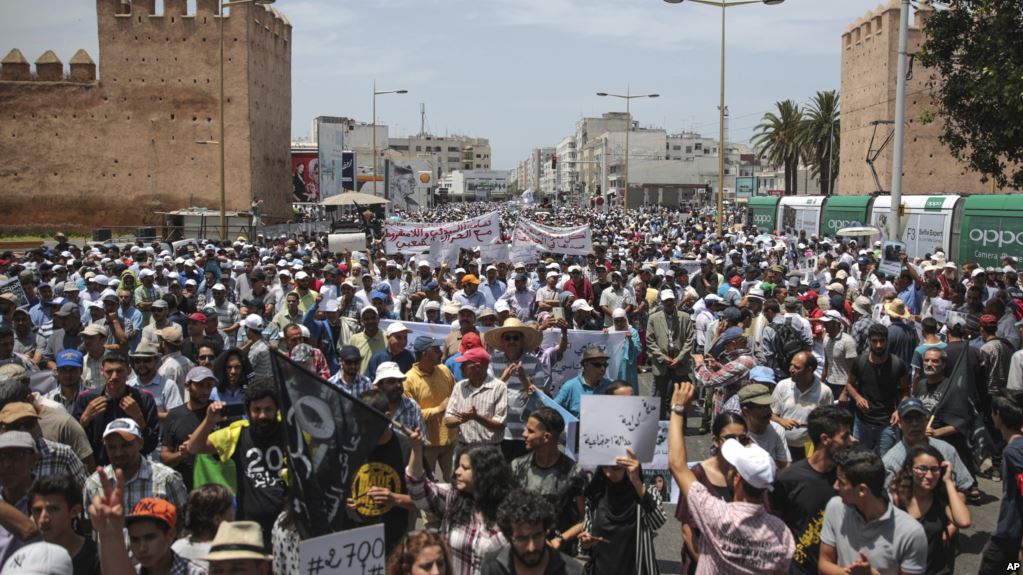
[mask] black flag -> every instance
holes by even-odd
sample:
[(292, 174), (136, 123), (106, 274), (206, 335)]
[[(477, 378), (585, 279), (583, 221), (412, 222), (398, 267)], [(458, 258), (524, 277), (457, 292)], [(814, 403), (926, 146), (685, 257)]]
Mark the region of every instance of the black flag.
[(935, 391), (939, 398), (932, 411), (932, 416), (946, 426), (953, 426), (964, 438), (970, 438), (973, 432), (976, 410), (978, 399), (975, 386), (971, 382), (968, 357), (968, 350), (964, 350), (959, 356), (951, 373)]
[(273, 355), (274, 372), (280, 391), (280, 409), (285, 424), (288, 446), (289, 500), (290, 510), (301, 539), (324, 535), (349, 528), (345, 506), (352, 475), (365, 461), (390, 423), (387, 416), (302, 367), (283, 354), (275, 351)]

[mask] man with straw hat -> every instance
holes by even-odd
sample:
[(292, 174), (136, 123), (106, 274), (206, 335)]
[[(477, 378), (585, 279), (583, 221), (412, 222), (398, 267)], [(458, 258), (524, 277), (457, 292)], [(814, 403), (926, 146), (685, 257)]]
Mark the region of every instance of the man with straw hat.
[(526, 453), (522, 432), (525, 427), (527, 405), (532, 386), (538, 386), (549, 393), (553, 393), (552, 368), (555, 362), (559, 361), (568, 345), (567, 334), (567, 322), (563, 319), (557, 320), (562, 332), (559, 345), (545, 349), (539, 349), (543, 338), (540, 330), (522, 323), (516, 316), (506, 319), (502, 326), (488, 331), (483, 338), (487, 346), (491, 350), (490, 373), (506, 383), (508, 390), (508, 413), (502, 445), (502, 449), (508, 461)]
[(914, 353), (920, 342), (915, 325), (912, 320), (911, 313), (902, 299), (896, 298), (886, 305), (886, 312), (891, 321), (888, 330), (888, 348), (889, 352), (899, 357), (907, 365), (911, 365)]

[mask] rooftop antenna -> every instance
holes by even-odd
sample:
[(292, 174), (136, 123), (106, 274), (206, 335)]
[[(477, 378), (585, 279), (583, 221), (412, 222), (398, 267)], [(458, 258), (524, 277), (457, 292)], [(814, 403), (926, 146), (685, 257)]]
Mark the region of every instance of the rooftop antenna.
[(421, 119), (421, 126), (419, 136), (421, 138), (425, 135), (425, 103), (420, 103)]

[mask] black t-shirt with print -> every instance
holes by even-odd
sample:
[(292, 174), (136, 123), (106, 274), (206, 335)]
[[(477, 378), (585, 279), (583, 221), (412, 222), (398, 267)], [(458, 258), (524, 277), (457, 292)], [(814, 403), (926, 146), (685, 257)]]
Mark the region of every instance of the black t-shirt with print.
[(781, 518), (790, 529), (796, 542), (796, 549), (791, 565), (790, 574), (817, 574), (820, 543), (820, 533), (827, 503), (837, 494), (833, 488), (836, 478), (836, 472), (821, 473), (812, 468), (806, 458), (779, 472), (770, 495), (770, 501), (773, 512)]
[(265, 544), (270, 545), (270, 529), (274, 521), (284, 507), (286, 486), (280, 474), (286, 465), (287, 448), (283, 434), (275, 434), (271, 439), (259, 438), (252, 433), (250, 426), (242, 429), (232, 459), (236, 466), (238, 494), (237, 519), (256, 521), (263, 527)]
[(388, 555), (409, 529), (410, 511), (397, 505), (379, 505), (369, 497), (368, 492), (372, 487), (384, 487), (397, 494), (408, 494), (405, 478), (405, 470), (411, 449), (408, 439), (399, 433), (392, 433), (391, 439), (386, 443), (376, 446), (363, 465), (358, 468), (352, 476), (349, 493), (357, 506), (353, 517), (364, 526), (383, 522), (385, 534), (385, 545)]

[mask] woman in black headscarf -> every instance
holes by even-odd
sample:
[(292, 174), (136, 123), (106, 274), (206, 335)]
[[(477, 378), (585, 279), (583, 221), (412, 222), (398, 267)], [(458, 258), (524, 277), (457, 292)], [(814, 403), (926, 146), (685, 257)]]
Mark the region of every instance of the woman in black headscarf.
[(650, 489), (643, 483), (641, 468), (633, 450), (627, 450), (628, 456), (617, 458), (615, 466), (601, 466), (595, 473), (585, 493), (586, 511), (584, 530), (579, 539), (584, 549), (588, 549), (590, 558), (586, 571), (591, 575), (659, 575), (653, 542), (653, 533), (665, 523), (665, 516), (661, 508), (661, 499), (656, 490)]

